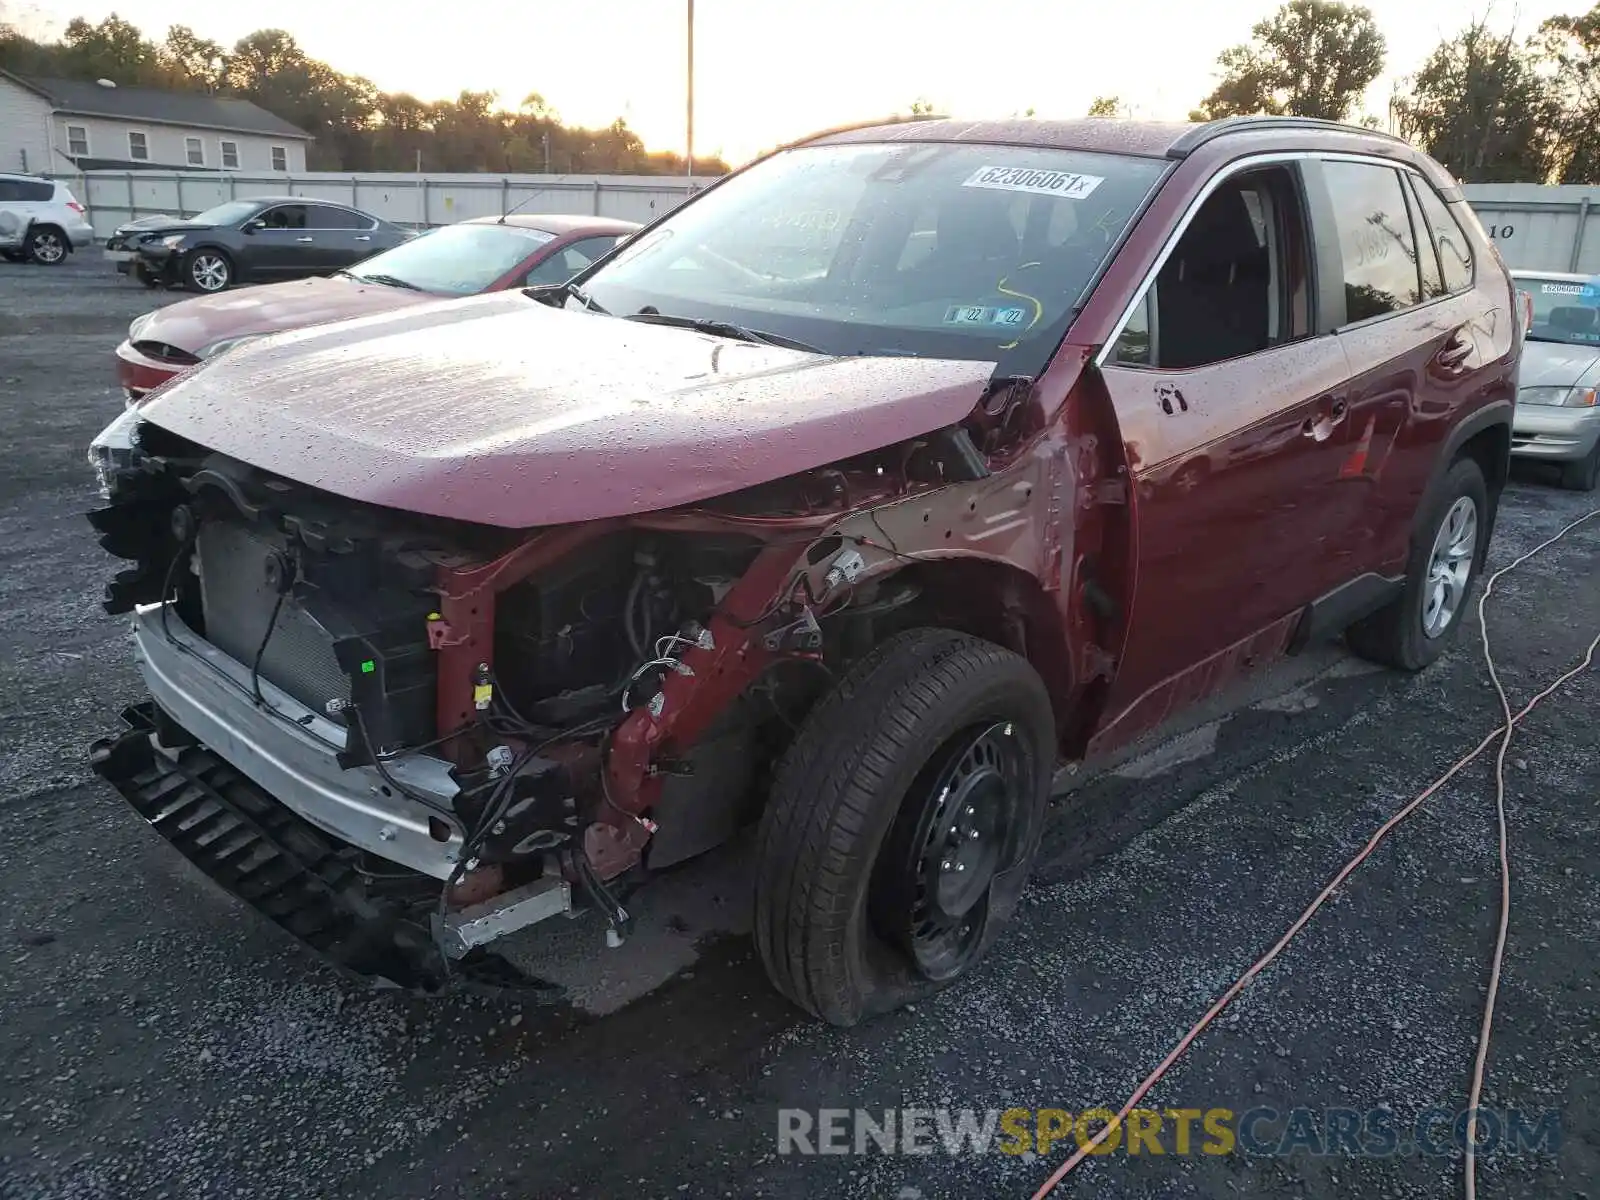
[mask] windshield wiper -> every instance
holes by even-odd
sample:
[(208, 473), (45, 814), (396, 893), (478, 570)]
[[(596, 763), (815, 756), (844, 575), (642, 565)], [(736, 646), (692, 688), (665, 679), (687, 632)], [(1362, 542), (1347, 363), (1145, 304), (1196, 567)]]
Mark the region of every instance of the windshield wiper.
[(418, 291), (425, 290), (415, 284), (392, 275), (379, 273), (360, 275), (350, 274), (351, 278), (383, 285)]
[(728, 337), (743, 341), (810, 353), (821, 354), (825, 352), (815, 346), (792, 338), (723, 321), (666, 314), (648, 309), (628, 316), (624, 319), (690, 329), (716, 336)]
[(552, 299), (570, 297), (579, 301), (585, 308), (602, 315), (610, 315), (608, 311), (581, 289), (570, 282), (552, 284), (537, 284), (528, 286), (523, 289), (523, 294), (544, 303), (550, 303)]

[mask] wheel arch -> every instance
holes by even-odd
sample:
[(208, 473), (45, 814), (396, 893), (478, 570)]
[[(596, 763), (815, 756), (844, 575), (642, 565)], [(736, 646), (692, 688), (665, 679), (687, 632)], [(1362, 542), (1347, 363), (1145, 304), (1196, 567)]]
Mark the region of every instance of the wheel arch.
[(928, 625), (952, 629), (997, 644), (1028, 660), (1045, 684), (1059, 736), (1072, 705), (1076, 680), (1065, 623), (1056, 597), (1047, 592), (1035, 576), (1009, 563), (977, 555), (954, 555), (902, 565), (878, 577), (880, 589), (893, 588), (895, 581), (913, 581), (919, 590), (916, 601), (893, 614), (894, 620), (875, 632), (875, 641), (911, 626)]
[(1446, 440), (1432, 470), (1419, 512), (1426, 511), (1427, 503), (1455, 463), (1464, 459), (1474, 461), (1483, 473), (1488, 499), (1488, 511), (1485, 515), (1486, 529), (1481, 553), (1485, 554), (1494, 530), (1499, 498), (1509, 478), (1514, 403), (1509, 400), (1497, 400), (1483, 406), (1459, 423)]
[(64, 256), (70, 256), (74, 251), (71, 239), (64, 228), (52, 221), (30, 219), (23, 230), (22, 237), (22, 242), (25, 247), (35, 233), (41, 231), (51, 231), (57, 234), (60, 239), (63, 248)]

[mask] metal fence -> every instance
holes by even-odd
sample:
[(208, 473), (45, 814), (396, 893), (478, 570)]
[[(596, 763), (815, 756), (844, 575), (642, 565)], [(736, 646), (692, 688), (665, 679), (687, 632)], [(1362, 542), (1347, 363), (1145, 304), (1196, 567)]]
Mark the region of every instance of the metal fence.
[(1531, 184), (1476, 184), (1462, 187), (1466, 198), (1511, 268), (1600, 274), (1600, 220), (1591, 220), (1591, 210), (1600, 207), (1600, 189), (1581, 185), (1546, 186)]
[(428, 227), (480, 216), (494, 216), (518, 207), (523, 211), (607, 216), (644, 223), (673, 208), (710, 179), (691, 184), (682, 178), (656, 176), (315, 173), (224, 174), (215, 172), (94, 171), (53, 175), (70, 186), (87, 209), (97, 234), (103, 238), (127, 220), (154, 215), (190, 216), (229, 199), (266, 195), (295, 195), (347, 204), (408, 227)]

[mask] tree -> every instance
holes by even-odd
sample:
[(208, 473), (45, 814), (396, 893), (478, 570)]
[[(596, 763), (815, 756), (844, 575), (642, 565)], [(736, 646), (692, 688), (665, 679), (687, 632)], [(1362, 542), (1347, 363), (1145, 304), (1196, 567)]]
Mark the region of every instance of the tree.
[(227, 56), (221, 44), (200, 37), (187, 26), (175, 25), (170, 27), (160, 51), (160, 58), (174, 86), (180, 89), (216, 93), (224, 86), (228, 63)]
[(925, 98), (918, 97), (910, 106), (910, 115), (914, 118), (932, 116), (934, 109), (932, 103)]
[(1533, 54), (1516, 44), (1514, 34), (1494, 35), (1480, 18), (1435, 49), (1411, 81), (1410, 92), (1396, 98), (1395, 109), (1401, 134), (1440, 161), (1460, 179), (1471, 182), (1544, 181), (1551, 172), (1559, 114), (1551, 89), (1541, 74)]
[(1556, 177), (1563, 183), (1586, 183), (1600, 180), (1600, 98), (1600, 4), (1582, 16), (1556, 16), (1543, 22), (1534, 46), (1551, 79), (1552, 102), (1557, 110), (1554, 155)]
[(1091, 102), (1086, 115), (1091, 118), (1114, 118), (1126, 116), (1128, 110), (1118, 95), (1098, 96)]
[(75, 18), (67, 25), (63, 39), (65, 50), (62, 56), (63, 67), (77, 78), (94, 79), (105, 78), (127, 86), (160, 86), (165, 82), (158, 48), (144, 37), (138, 28), (112, 13), (96, 25), (82, 18)]
[(1219, 57), (1221, 80), (1202, 105), (1208, 118), (1262, 113), (1343, 120), (1384, 67), (1385, 43), (1369, 9), (1328, 0), (1291, 0), (1269, 18), (1254, 25), (1252, 42), (1225, 50)]

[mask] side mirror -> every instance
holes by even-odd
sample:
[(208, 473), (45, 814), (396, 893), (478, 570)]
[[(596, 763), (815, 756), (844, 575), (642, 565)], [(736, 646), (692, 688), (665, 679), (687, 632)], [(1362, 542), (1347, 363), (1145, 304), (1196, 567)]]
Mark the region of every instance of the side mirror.
[(242, 232), (246, 234), (253, 234), (261, 230), (267, 228), (265, 222), (258, 218), (247, 221), (242, 227)]

